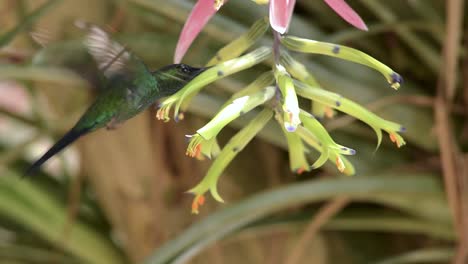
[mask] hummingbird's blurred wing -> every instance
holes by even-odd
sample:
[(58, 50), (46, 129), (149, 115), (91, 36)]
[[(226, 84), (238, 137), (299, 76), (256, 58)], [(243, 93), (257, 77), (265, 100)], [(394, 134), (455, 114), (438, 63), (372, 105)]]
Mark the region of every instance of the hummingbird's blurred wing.
[(77, 26), (81, 28), (86, 29), (88, 33), (85, 40), (85, 44), (89, 52), (95, 59), (100, 69), (107, 78), (111, 78), (117, 75), (131, 75), (138, 71), (149, 71), (142, 61), (135, 55), (128, 50), (124, 46), (113, 40), (111, 38), (107, 32), (98, 26), (80, 21), (81, 22), (77, 22)]
[(60, 32), (52, 31), (47, 28), (41, 27), (36, 27), (33, 31), (29, 32), (31, 38), (41, 47), (32, 57), (31, 64), (35, 66), (55, 67), (64, 68), (72, 71), (80, 76), (90, 84), (87, 88), (90, 88), (100, 90), (105, 86), (103, 75), (101, 71), (99, 71), (96, 61), (85, 46), (73, 40), (64, 40), (62, 37), (64, 36), (64, 32)]
[(45, 47), (46, 47), (50, 44), (55, 42), (57, 40), (57, 36), (53, 35), (50, 31), (44, 28), (39, 28), (34, 31), (30, 32), (29, 33), (31, 37), (34, 41), (35, 42), (44, 48)]

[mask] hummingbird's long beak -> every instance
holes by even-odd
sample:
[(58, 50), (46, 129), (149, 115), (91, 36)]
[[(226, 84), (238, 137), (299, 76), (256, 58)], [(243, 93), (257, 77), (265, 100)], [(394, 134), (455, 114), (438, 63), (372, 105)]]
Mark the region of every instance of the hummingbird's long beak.
[(193, 77), (191, 79), (195, 78), (197, 76), (210, 68), (214, 66), (207, 66), (209, 67), (205, 67), (199, 68), (193, 72)]

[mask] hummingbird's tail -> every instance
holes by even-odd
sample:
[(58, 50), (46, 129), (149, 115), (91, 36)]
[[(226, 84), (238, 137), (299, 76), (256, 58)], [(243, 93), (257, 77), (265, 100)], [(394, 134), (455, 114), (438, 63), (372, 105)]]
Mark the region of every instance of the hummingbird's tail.
[(31, 176), (35, 174), (45, 162), (58, 153), (70, 144), (76, 140), (83, 135), (90, 131), (90, 129), (78, 129), (74, 128), (68, 132), (57, 142), (41, 157), (36, 161), (25, 171), (24, 176)]

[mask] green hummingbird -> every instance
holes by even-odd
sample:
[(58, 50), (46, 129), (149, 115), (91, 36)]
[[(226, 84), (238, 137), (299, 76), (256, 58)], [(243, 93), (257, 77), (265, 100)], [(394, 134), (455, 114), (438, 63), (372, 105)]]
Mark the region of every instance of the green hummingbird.
[(34, 174), (46, 161), (82, 136), (103, 127), (110, 129), (115, 128), (117, 124), (124, 122), (146, 109), (159, 99), (173, 94), (183, 88), (188, 82), (208, 68), (197, 68), (182, 64), (174, 64), (163, 67), (155, 71), (150, 71), (140, 58), (130, 52), (124, 47), (111, 39), (105, 31), (95, 25), (80, 23), (80, 27), (85, 28), (88, 32), (85, 42), (87, 49), (97, 63), (103, 75), (102, 83), (105, 87), (92, 104), (73, 127), (44, 154), (26, 170), (26, 175)]

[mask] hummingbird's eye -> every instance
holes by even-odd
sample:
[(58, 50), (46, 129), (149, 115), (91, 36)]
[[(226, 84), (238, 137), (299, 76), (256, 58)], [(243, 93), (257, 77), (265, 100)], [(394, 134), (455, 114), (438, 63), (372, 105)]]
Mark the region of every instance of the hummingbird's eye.
[(180, 68), (183, 73), (190, 73), (190, 69), (185, 65), (183, 64), (179, 66), (181, 67)]

